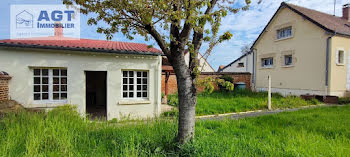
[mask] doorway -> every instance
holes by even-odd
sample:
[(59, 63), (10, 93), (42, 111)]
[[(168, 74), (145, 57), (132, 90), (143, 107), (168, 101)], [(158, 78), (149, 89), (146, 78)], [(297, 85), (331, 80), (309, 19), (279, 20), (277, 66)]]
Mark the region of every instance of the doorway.
[(106, 119), (107, 113), (107, 81), (106, 83), (107, 77), (107, 72), (105, 71), (85, 71), (86, 81), (86, 112), (94, 119)]

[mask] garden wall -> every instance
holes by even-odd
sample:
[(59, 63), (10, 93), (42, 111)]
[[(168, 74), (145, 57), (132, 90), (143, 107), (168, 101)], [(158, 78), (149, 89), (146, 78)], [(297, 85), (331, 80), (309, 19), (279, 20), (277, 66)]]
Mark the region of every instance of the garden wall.
[(11, 78), (9, 75), (7, 75), (4, 73), (0, 71), (0, 101), (8, 100), (9, 96), (8, 97), (9, 90), (8, 83)]
[[(219, 72), (221, 73), (215, 72), (204, 72), (200, 74), (199, 79), (204, 79), (209, 77), (216, 78), (224, 75), (228, 75), (234, 78), (234, 83), (240, 82), (244, 82), (249, 90), (251, 90), (251, 74), (247, 72), (242, 73), (232, 72)], [(168, 94), (173, 94), (177, 92), (177, 83), (175, 74), (171, 74), (168, 81)], [(165, 74), (162, 74), (162, 93), (166, 92), (165, 91)], [(204, 88), (205, 87), (198, 87), (198, 92), (202, 92)]]

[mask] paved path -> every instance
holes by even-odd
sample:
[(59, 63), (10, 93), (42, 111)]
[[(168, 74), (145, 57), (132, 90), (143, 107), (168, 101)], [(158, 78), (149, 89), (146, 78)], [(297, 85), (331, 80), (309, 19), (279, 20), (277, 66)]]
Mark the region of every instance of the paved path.
[(215, 120), (232, 119), (237, 119), (249, 117), (254, 117), (258, 116), (276, 114), (282, 112), (288, 112), (297, 111), (303, 109), (311, 108), (315, 108), (323, 106), (329, 107), (332, 106), (346, 106), (344, 105), (333, 105), (319, 104), (321, 105), (317, 105), (303, 106), (298, 108), (288, 109), (279, 109), (268, 111), (270, 110), (260, 110), (243, 112), (231, 113), (215, 115), (196, 116), (196, 119), (201, 120)]

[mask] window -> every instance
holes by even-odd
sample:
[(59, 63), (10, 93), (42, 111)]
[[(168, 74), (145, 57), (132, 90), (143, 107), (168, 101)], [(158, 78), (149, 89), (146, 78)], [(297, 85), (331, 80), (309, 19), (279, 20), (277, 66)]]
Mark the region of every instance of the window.
[(293, 59), (292, 55), (285, 55), (284, 58), (286, 67), (287, 66), (294, 64), (293, 63)]
[(288, 38), (292, 36), (292, 27), (286, 27), (288, 28), (284, 28), (277, 30), (277, 39), (283, 39)]
[(236, 67), (244, 67), (244, 63), (238, 63), (238, 66)]
[(344, 64), (344, 51), (342, 50), (338, 50), (337, 57), (337, 64)]
[(123, 98), (139, 98), (143, 99), (148, 98), (148, 72), (146, 71), (123, 71), (123, 94)]
[(261, 59), (262, 63), (262, 67), (272, 67), (273, 65), (273, 58), (272, 57), (270, 58), (263, 58)]
[(67, 70), (65, 69), (33, 69), (34, 73), (34, 100), (38, 100), (38, 101), (42, 100), (46, 101), (65, 100), (67, 99)]

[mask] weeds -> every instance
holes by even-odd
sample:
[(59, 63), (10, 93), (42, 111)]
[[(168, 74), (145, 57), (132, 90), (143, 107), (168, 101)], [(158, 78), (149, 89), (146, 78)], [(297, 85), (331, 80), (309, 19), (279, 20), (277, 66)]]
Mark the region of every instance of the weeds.
[(235, 120), (224, 120), (196, 121), (196, 135), (193, 142), (181, 146), (178, 152), (174, 151), (177, 146), (174, 141), (177, 131), (176, 121), (159, 119), (133, 123), (128, 125), (108, 122), (92, 122), (82, 118), (72, 107), (64, 106), (45, 113), (23, 111), (16, 113), (9, 113), (0, 120), (0, 156), (346, 156), (350, 154), (350, 106), (338, 107), (323, 107), (273, 115)]
[[(267, 92), (254, 92), (246, 90), (237, 90), (233, 92), (227, 92), (219, 91), (208, 94), (204, 93), (200, 93), (197, 98), (196, 115), (202, 115), (219, 114), (233, 112), (241, 112), (245, 111), (254, 110), (267, 109)], [(310, 105), (315, 105), (320, 103), (315, 99), (307, 101), (298, 97), (294, 96), (290, 96), (284, 97), (281, 95), (273, 92), (272, 97), (272, 107), (276, 109), (277, 108), (290, 108), (303, 106)], [(168, 96), (168, 104), (174, 106), (178, 106), (177, 94)]]

